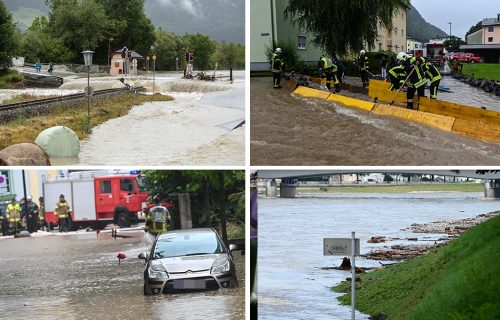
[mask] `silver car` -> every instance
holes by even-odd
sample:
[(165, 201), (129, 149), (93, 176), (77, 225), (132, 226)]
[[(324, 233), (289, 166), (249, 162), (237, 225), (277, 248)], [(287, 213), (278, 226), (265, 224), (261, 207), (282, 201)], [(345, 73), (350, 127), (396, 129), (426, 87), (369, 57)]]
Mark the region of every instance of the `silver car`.
[(144, 295), (201, 290), (216, 290), (222, 288), (232, 288), (237, 286), (237, 281), (235, 267), (233, 262), (232, 251), (237, 250), (237, 246), (231, 243), (229, 251), (215, 230), (207, 228), (168, 231), (159, 234), (154, 242), (150, 253), (142, 252), (137, 258), (145, 259), (147, 264), (144, 274)]

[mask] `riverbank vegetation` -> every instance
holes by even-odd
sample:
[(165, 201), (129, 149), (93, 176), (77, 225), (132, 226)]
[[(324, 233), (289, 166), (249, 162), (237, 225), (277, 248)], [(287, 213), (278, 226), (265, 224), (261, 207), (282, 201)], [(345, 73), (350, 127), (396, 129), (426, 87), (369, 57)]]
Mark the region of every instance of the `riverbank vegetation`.
[(375, 185), (371, 184), (349, 186), (349, 185), (342, 186), (322, 187), (300, 187), (296, 190), (300, 193), (399, 193), (422, 192), (482, 192), (485, 186), (481, 183), (467, 183), (415, 183), (403, 185), (401, 184), (396, 185), (386, 184)]
[(22, 75), (16, 71), (5, 69), (0, 69), (0, 89), (8, 89), (15, 88), (17, 84), (22, 84), (23, 79), (24, 79)]
[[(433, 251), (424, 256), (395, 265), (388, 266), (381, 270), (361, 275), (356, 290), (357, 299), (356, 306), (360, 311), (373, 315), (380, 313), (386, 314), (388, 319), (406, 319), (410, 320), (423, 319), (435, 320), (448, 319), (474, 319), (483, 320), (500, 318), (500, 304), (498, 293), (500, 282), (498, 275), (500, 271), (500, 232), (500, 216), (497, 216), (471, 229), (463, 235), (444, 246)], [(344, 282), (331, 290), (347, 293), (339, 298), (343, 304), (350, 304), (350, 283)]]
[(474, 77), (475, 79), (482, 78), (487, 78), (485, 79), (500, 81), (500, 64), (484, 63), (477, 63), (471, 64), (463, 63), (462, 74), (467, 77)]
[[(21, 116), (14, 120), (9, 122), (0, 124), (0, 150), (13, 144), (25, 142), (34, 142), (39, 133), (48, 128), (55, 126), (65, 126), (75, 131), (80, 139), (84, 139), (88, 136), (87, 117), (87, 101), (83, 99), (76, 104), (69, 107), (64, 105), (56, 106), (51, 113), (30, 117)], [(95, 98), (91, 100), (90, 114), (93, 127), (111, 119), (126, 115), (133, 106), (152, 101), (168, 101), (173, 99), (169, 96), (155, 95), (137, 95), (130, 93), (125, 93), (115, 96), (111, 96), (104, 99)]]

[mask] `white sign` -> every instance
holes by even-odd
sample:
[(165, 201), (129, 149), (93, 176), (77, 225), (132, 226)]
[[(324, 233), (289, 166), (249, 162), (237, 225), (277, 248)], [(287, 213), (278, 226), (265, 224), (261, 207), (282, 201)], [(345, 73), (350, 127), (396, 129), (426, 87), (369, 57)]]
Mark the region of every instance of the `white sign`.
[(193, 66), (192, 64), (188, 64), (187, 67), (187, 74), (192, 76), (193, 72)]
[[(329, 255), (340, 256), (352, 256), (352, 238), (324, 238), (323, 250), (325, 256)], [(355, 241), (355, 250), (354, 255), (360, 255), (360, 242), (358, 237)]]

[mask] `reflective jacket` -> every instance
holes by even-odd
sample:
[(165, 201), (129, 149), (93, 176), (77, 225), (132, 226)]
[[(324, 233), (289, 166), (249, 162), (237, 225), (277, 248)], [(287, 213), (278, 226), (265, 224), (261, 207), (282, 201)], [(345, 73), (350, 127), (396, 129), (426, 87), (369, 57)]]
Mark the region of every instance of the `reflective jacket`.
[(321, 58), (321, 63), (323, 71), (328, 72), (326, 73), (336, 72), (337, 70), (337, 65), (334, 63), (333, 63), (331, 59), (324, 57)]
[(391, 81), (391, 85), (389, 86), (389, 90), (398, 89), (403, 85), (405, 80), (407, 76), (405, 66), (401, 65), (398, 65), (389, 70), (389, 76)]
[(426, 80), (422, 67), (417, 65), (416, 62), (418, 61), (422, 62), (420, 58), (412, 57), (406, 67), (406, 71), (409, 76), (410, 74), (410, 77), (408, 81), (408, 86), (411, 87), (418, 88), (426, 84)]
[(274, 53), (271, 59), (271, 72), (277, 73), (281, 72), (284, 65), (283, 61), (280, 55), (276, 53)]
[(170, 217), (168, 209), (166, 207), (158, 205), (150, 209), (148, 217), (148, 222), (149, 232), (153, 234), (158, 234), (162, 232), (167, 231), (169, 226), (170, 221)]
[(7, 218), (11, 223), (20, 222), (21, 218), (20, 213), (21, 213), (21, 209), (20, 205), (16, 203), (15, 204), (9, 203), (6, 209), (6, 216)]
[(433, 82), (438, 81), (436, 80), (441, 80), (441, 75), (439, 71), (432, 63), (428, 62), (427, 62), (423, 65), (423, 69), (425, 73), (425, 76)]
[(71, 210), (70, 206), (67, 201), (63, 202), (59, 201), (56, 203), (55, 210), (55, 214), (58, 215), (59, 219), (63, 218), (67, 218), (71, 212)]
[(369, 60), (367, 56), (365, 55), (360, 55), (358, 58), (358, 66), (359, 66), (361, 70), (369, 70)]

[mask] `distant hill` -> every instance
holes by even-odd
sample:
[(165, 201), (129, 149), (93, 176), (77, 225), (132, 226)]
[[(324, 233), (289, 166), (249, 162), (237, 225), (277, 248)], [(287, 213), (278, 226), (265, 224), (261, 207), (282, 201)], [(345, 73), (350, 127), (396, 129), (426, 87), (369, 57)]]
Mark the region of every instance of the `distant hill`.
[(408, 37), (414, 38), (423, 43), (428, 42), (432, 38), (440, 37), (444, 37), (448, 35), (447, 33), (426, 21), (412, 4), (410, 9), (407, 13), (407, 33)]
[[(156, 28), (162, 27), (164, 30), (180, 34), (191, 33), (200, 33), (205, 34), (214, 39), (219, 41), (224, 40), (230, 42), (244, 43), (245, 39), (245, 0), (191, 0), (187, 1), (183, 0), (145, 0), (145, 12), (151, 19)], [(14, 19), (18, 24), (21, 30), (24, 30), (30, 26), (35, 17), (48, 14), (49, 9), (45, 4), (45, 0), (0, 0), (4, 2), (8, 10), (12, 12)]]

